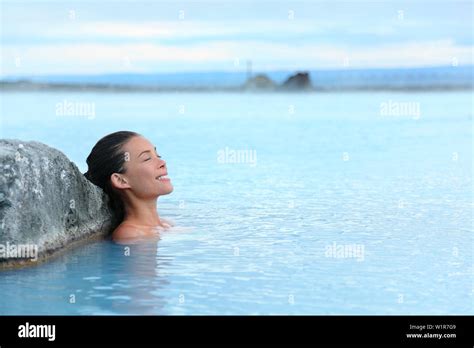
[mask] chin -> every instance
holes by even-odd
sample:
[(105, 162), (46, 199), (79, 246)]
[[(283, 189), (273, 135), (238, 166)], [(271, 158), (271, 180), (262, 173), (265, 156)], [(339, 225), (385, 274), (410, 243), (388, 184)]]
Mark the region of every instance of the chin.
[(172, 193), (174, 188), (173, 187), (171, 184), (169, 185), (170, 187), (164, 190), (161, 191), (159, 195), (166, 195)]

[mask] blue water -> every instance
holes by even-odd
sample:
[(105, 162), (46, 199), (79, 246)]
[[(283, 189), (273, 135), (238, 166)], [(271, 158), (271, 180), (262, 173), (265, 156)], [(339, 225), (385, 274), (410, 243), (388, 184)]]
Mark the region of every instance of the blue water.
[[(176, 191), (159, 199), (159, 214), (175, 221), (177, 228), (162, 234), (160, 240), (128, 247), (107, 241), (82, 246), (37, 267), (0, 273), (0, 314), (473, 314), (473, 276), (472, 91), (461, 92), (415, 93), (384, 92), (319, 94), (93, 93), (58, 92), (2, 93), (1, 137), (40, 141), (60, 149), (85, 172), (86, 157), (97, 140), (109, 132), (125, 129), (140, 132), (154, 143), (166, 162)], [(64, 100), (94, 104), (94, 117), (80, 115), (60, 116), (56, 114), (56, 105)], [(381, 102), (418, 104), (420, 113), (381, 115)], [(246, 150), (257, 157), (240, 163), (224, 163), (218, 160), (218, 152), (226, 150)], [(337, 254), (327, 252), (341, 246), (354, 248), (358, 253)]]

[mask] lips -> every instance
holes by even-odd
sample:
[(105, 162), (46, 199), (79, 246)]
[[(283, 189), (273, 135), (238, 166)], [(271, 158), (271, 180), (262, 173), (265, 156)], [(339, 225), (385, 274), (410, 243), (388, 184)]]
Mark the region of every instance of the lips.
[(167, 175), (169, 174), (167, 173), (164, 174), (160, 176), (157, 176), (156, 179), (160, 181), (170, 181), (170, 180)]

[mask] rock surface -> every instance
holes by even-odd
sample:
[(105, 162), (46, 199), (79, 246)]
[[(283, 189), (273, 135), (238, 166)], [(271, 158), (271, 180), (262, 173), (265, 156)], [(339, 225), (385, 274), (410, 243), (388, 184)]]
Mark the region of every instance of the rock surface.
[(298, 90), (309, 89), (312, 87), (309, 75), (309, 73), (305, 72), (300, 72), (296, 74), (291, 76), (282, 84), (282, 88), (284, 89), (291, 90)]
[[(95, 238), (104, 238), (117, 224), (108, 206), (108, 199), (104, 192), (86, 179), (76, 166), (61, 152), (42, 143), (0, 139), (0, 269), (33, 264), (43, 260), (77, 242)], [(37, 246), (37, 261), (29, 253), (26, 258), (19, 251), (21, 246)]]
[(253, 77), (248, 80), (247, 81), (244, 87), (245, 89), (250, 90), (272, 90), (276, 88), (277, 86), (269, 77), (263, 74), (256, 75), (258, 76)]

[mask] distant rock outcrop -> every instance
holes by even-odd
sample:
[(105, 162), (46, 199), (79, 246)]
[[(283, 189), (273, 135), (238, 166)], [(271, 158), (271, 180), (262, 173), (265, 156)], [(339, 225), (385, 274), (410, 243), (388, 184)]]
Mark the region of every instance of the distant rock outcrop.
[(310, 77), (308, 72), (300, 72), (296, 74), (289, 77), (282, 85), (282, 89), (291, 90), (300, 90), (309, 89), (312, 87), (311, 84)]
[(87, 180), (77, 167), (61, 152), (42, 143), (0, 139), (0, 269), (13, 266), (31, 265), (76, 242), (94, 237), (102, 238), (110, 232), (117, 224), (108, 206), (108, 198), (102, 190)]
[(270, 78), (263, 74), (260, 74), (248, 80), (247, 81), (244, 87), (244, 88), (250, 90), (272, 90), (276, 88), (277, 86)]

